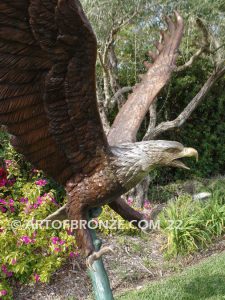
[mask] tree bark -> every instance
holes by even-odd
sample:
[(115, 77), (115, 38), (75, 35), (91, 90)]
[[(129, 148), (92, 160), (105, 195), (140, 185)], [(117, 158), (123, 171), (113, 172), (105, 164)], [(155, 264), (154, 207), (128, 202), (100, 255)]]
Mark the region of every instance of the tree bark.
[(134, 188), (128, 193), (127, 198), (133, 198), (131, 199), (135, 200), (135, 207), (142, 208), (145, 200), (148, 200), (148, 193), (149, 187), (151, 180), (150, 174), (149, 176), (147, 176)]

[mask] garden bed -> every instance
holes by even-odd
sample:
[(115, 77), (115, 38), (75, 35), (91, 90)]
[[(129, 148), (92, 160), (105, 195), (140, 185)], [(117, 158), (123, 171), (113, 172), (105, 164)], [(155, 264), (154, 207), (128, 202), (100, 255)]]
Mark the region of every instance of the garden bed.
[[(125, 290), (136, 289), (138, 290), (144, 287), (150, 281), (155, 281), (161, 278), (166, 278), (174, 274), (183, 270), (188, 266), (197, 264), (202, 260), (215, 254), (225, 251), (225, 238), (218, 240), (207, 249), (188, 256), (175, 258), (168, 261), (164, 257), (161, 248), (164, 243), (163, 238), (157, 232), (145, 238), (136, 236), (135, 237), (127, 236), (123, 236), (108, 238), (108, 242), (114, 245), (117, 249), (114, 254), (106, 255), (104, 259), (107, 270), (110, 278), (112, 288), (114, 294), (119, 294)], [(14, 287), (14, 300), (26, 300), (30, 299), (35, 300), (77, 300), (92, 299), (91, 292), (91, 286), (85, 268), (85, 263), (81, 258), (74, 260), (74, 265), (71, 259), (59, 270), (53, 275), (49, 284), (21, 285)]]

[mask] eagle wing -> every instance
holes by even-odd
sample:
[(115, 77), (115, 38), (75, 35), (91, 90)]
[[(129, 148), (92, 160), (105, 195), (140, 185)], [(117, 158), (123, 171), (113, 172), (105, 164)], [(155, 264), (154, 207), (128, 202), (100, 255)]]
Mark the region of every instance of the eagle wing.
[(63, 184), (72, 176), (76, 174), (91, 174), (101, 162), (108, 148), (97, 105), (96, 96), (96, 89), (95, 70), (97, 47), (96, 38), (78, 0), (23, 0), (17, 1), (1, 0), (0, 5), (0, 124), (5, 125), (12, 136), (12, 144), (20, 152), (37, 168), (42, 170), (59, 182)]

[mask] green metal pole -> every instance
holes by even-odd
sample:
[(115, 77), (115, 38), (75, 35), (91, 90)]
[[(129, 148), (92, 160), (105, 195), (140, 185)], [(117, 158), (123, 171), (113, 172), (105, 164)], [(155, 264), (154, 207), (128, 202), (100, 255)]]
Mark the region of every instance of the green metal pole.
[[(114, 299), (110, 285), (109, 279), (103, 263), (102, 258), (100, 258), (94, 262), (92, 266), (94, 268), (88, 270), (88, 273), (91, 279), (93, 287), (94, 294), (95, 296), (95, 300), (112, 300)], [(102, 243), (102, 241), (97, 237), (96, 232), (94, 229), (90, 229), (94, 246), (96, 251), (99, 251), (101, 247)], [(101, 214), (102, 210), (101, 208), (95, 208), (90, 210), (89, 215), (89, 221), (97, 217)]]

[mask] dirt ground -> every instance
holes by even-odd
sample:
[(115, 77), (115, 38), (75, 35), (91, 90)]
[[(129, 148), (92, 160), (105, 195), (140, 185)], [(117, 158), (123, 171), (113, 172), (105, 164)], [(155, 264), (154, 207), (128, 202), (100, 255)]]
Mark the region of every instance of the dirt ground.
[[(203, 259), (216, 253), (225, 251), (225, 236), (221, 239), (217, 241), (207, 249), (184, 258), (180, 257), (169, 261), (164, 258), (162, 251), (162, 246), (166, 241), (157, 232), (139, 237), (135, 236), (125, 236), (109, 237), (102, 242), (113, 245), (116, 250), (114, 254), (109, 254), (104, 257), (104, 262), (110, 278), (111, 286), (115, 295), (120, 293), (125, 290), (131, 289), (141, 289), (147, 282), (169, 276), (174, 273), (183, 270), (186, 266), (194, 264)], [(22, 285), (14, 286), (14, 300), (81, 300), (92, 299), (91, 285), (87, 274), (84, 260), (76, 258), (74, 261), (70, 259), (64, 266), (53, 275), (50, 284)]]

